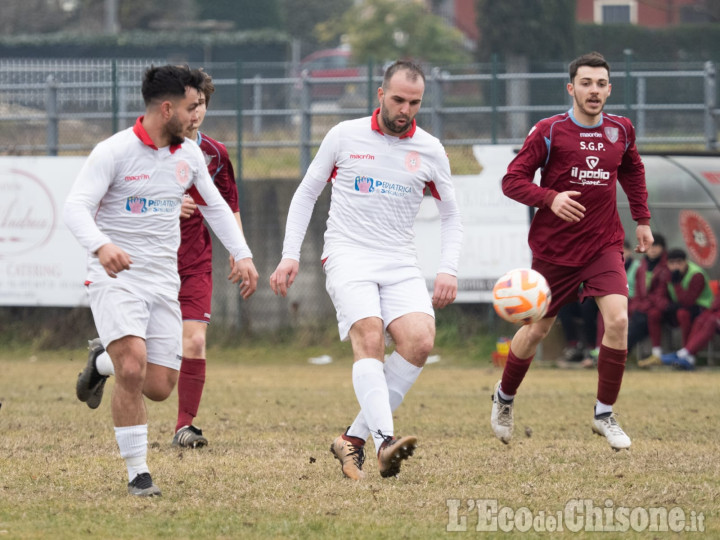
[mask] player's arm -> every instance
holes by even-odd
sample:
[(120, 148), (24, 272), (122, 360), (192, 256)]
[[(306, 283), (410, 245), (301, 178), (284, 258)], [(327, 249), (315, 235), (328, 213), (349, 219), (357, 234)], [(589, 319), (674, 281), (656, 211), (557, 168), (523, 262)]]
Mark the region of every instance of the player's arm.
[(441, 227), (441, 247), (440, 262), (433, 289), (432, 302), (435, 309), (440, 309), (454, 302), (457, 296), (457, 274), (463, 238), (463, 228), (460, 210), (455, 197), (455, 193), (448, 159), (443, 149), (442, 154), (437, 156), (437, 165), (434, 172), (435, 180), (431, 191), (440, 215)]
[(276, 295), (286, 296), (288, 289), (294, 281), (299, 271), (300, 251), (317, 199), (332, 175), (335, 167), (338, 143), (338, 127), (334, 126), (326, 135), (316, 155), (293, 196), (288, 213), (281, 261), (271, 275), (269, 280), (271, 288)]
[(584, 217), (585, 208), (578, 202), (573, 199), (581, 194), (575, 191), (558, 192), (551, 188), (540, 186), (534, 183), (535, 172), (540, 168), (545, 166), (548, 159), (550, 142), (549, 135), (544, 134), (544, 128), (543, 124), (537, 124), (529, 133), (521, 149), (509, 165), (506, 173), (502, 180), (503, 193), (510, 198), (525, 205), (540, 208), (548, 208), (562, 220), (575, 223)]
[(635, 131), (629, 120), (625, 126), (628, 139), (627, 147), (617, 173), (618, 181), (627, 196), (633, 220), (637, 222), (636, 232), (637, 244), (634, 251), (643, 253), (653, 244), (653, 238), (649, 224), (651, 216), (647, 203), (647, 192), (644, 166), (635, 144)]
[[(214, 184), (203, 162), (203, 166), (199, 168), (199, 175), (193, 187), (200, 196), (196, 197), (201, 212), (214, 232), (229, 252), (234, 261), (232, 269), (228, 279), (234, 283), (240, 282), (240, 289), (242, 297), (246, 299), (254, 293), (257, 287), (258, 275), (252, 260), (252, 254), (232, 212)], [(190, 189), (191, 195), (194, 189)], [(202, 157), (198, 151), (202, 162)]]
[(68, 228), (82, 246), (92, 254), (96, 256), (108, 275), (114, 279), (120, 271), (129, 270), (132, 263), (130, 255), (113, 243), (111, 239), (100, 230), (94, 219), (100, 202), (107, 192), (111, 184), (113, 176), (114, 163), (112, 154), (106, 145), (98, 145), (92, 152), (84, 164), (65, 202), (63, 213), (63, 220)]

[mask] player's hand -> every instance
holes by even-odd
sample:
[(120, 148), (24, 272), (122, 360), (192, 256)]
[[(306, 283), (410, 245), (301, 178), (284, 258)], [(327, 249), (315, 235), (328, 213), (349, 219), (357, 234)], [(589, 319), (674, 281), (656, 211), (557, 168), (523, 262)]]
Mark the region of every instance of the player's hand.
[(582, 193), (575, 191), (566, 191), (558, 194), (554, 199), (551, 205), (551, 210), (561, 219), (568, 222), (578, 222), (584, 217), (585, 207), (581, 204), (573, 199), (573, 197), (578, 197)]
[(432, 298), (432, 304), (435, 309), (441, 309), (454, 302), (457, 296), (457, 277), (446, 273), (438, 273), (435, 280)]
[(286, 297), (288, 289), (293, 283), (299, 271), (299, 262), (293, 259), (286, 259), (281, 260), (276, 269), (270, 276), (270, 285), (273, 291), (276, 295), (280, 294), (282, 297)]
[(651, 229), (649, 225), (637, 225), (636, 230), (636, 235), (638, 243), (635, 248), (635, 252), (640, 253), (645, 253), (650, 246), (654, 243), (654, 238), (652, 234)]
[(247, 299), (254, 293), (257, 288), (258, 278), (258, 273), (254, 265), (252, 258), (248, 257), (235, 261), (233, 260), (231, 272), (228, 278), (232, 283), (236, 283), (240, 282), (240, 291), (243, 299)]
[(188, 195), (184, 195), (182, 201), (180, 212), (180, 219), (187, 219), (193, 215), (197, 207), (197, 205), (193, 199)]
[(116, 278), (118, 273), (124, 270), (129, 270), (132, 263), (132, 261), (129, 254), (116, 245), (111, 243), (107, 243), (100, 247), (96, 252), (99, 261), (105, 270), (108, 276), (112, 278)]

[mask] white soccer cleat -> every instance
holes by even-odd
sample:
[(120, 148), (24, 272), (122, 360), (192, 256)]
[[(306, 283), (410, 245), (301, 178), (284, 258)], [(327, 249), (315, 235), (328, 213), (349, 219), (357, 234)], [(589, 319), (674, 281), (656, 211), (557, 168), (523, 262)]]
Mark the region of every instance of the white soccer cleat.
[(491, 412), (491, 426), (496, 437), (506, 444), (511, 441), (514, 426), (513, 411), (513, 403), (505, 403), (501, 402), (498, 393), (501, 381), (497, 381), (492, 397), (493, 402)]
[(592, 427), (593, 432), (606, 438), (611, 447), (617, 451), (631, 447), (631, 440), (622, 429), (617, 422), (614, 413), (609, 413), (601, 418), (594, 417)]

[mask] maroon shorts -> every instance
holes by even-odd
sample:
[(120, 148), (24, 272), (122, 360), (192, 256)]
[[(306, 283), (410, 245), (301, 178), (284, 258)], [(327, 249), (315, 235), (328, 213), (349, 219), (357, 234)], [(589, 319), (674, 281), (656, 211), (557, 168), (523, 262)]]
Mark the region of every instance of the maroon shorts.
[(212, 285), (212, 272), (186, 275), (181, 275), (181, 285), (179, 293), (179, 299), (181, 310), (182, 320), (200, 321), (209, 323), (211, 315)]
[(533, 258), (532, 267), (546, 278), (550, 287), (552, 299), (551, 304), (545, 317), (555, 317), (562, 306), (573, 302), (579, 299), (581, 301), (589, 297), (599, 297), (611, 294), (619, 294), (628, 297), (628, 286), (627, 277), (624, 266), (624, 258), (622, 252), (610, 251), (601, 254), (585, 266), (577, 267), (560, 266), (549, 262)]

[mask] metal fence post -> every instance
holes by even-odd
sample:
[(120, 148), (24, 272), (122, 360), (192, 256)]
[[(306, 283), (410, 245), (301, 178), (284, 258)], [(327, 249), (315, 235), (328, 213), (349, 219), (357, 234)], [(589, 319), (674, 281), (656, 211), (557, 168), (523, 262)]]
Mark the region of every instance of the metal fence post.
[(47, 156), (58, 156), (59, 136), (59, 120), (58, 115), (57, 84), (53, 75), (49, 75), (47, 78), (46, 101), (47, 124), (46, 135)]
[(498, 57), (495, 52), (492, 56), (492, 76), (490, 92), (491, 110), (491, 140), (492, 144), (497, 144), (498, 141), (497, 136), (498, 126), (497, 128), (498, 120), (498, 99), (499, 91), (498, 84), (499, 86), (498, 73)]
[(241, 208), (244, 200), (243, 193), (243, 161), (242, 157), (243, 141), (243, 94), (242, 83), (243, 65), (242, 61), (236, 61), (236, 132), (237, 166), (235, 172), (236, 182), (238, 189)]
[(432, 92), (431, 123), (433, 135), (443, 141), (443, 124), (442, 113), (443, 99), (442, 78), (442, 74), (439, 67), (434, 67), (431, 72), (430, 83), (431, 81)]
[(117, 62), (113, 58), (111, 66), (112, 92), (111, 91), (112, 109), (112, 134), (119, 132), (119, 122), (118, 87), (117, 66)]
[(309, 79), (309, 75), (307, 71), (303, 71), (301, 75), (301, 88), (300, 105), (301, 109), (300, 114), (301, 119), (299, 144), (300, 148), (300, 176), (303, 177), (310, 165), (311, 143), (311, 124), (312, 120), (311, 85)]
[(646, 129), (646, 112), (645, 107), (647, 99), (646, 96), (646, 85), (647, 81), (645, 77), (640, 76), (637, 80), (638, 83), (636, 92), (637, 98), (637, 120), (635, 125), (636, 129), (636, 138), (644, 138)]
[(262, 130), (262, 117), (260, 113), (262, 110), (262, 77), (260, 74), (256, 74), (253, 79), (253, 133), (255, 136), (259, 136)]
[(713, 151), (718, 149), (717, 130), (718, 132), (718, 119), (720, 116), (720, 110), (717, 109), (716, 97), (717, 93), (716, 78), (716, 69), (715, 65), (711, 60), (704, 63), (704, 96), (705, 106), (704, 119), (705, 129), (706, 149)]
[(627, 118), (631, 118), (632, 107), (631, 104), (632, 99), (631, 84), (631, 71), (632, 49), (625, 49), (623, 52), (625, 60), (625, 83), (624, 94), (626, 114)]
[(376, 93), (373, 83), (373, 77), (374, 67), (372, 58), (369, 58), (367, 66), (367, 114), (370, 115), (373, 113), (375, 106), (374, 100)]

